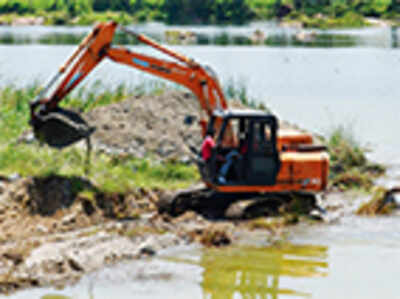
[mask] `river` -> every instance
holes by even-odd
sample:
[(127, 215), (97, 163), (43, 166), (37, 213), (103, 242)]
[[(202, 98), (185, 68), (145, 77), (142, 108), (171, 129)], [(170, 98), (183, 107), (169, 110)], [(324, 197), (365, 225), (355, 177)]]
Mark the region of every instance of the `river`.
[[(400, 273), (400, 223), (397, 216), (381, 218), (363, 218), (348, 215), (335, 224), (318, 226), (299, 225), (288, 237), (286, 242), (274, 247), (224, 249), (220, 250), (179, 249), (148, 261), (136, 261), (90, 275), (75, 286), (62, 291), (39, 289), (20, 292), (10, 298), (39, 298), (46, 294), (63, 294), (72, 298), (161, 298), (312, 298), (398, 298), (397, 284)], [(390, 28), (374, 28), (370, 29), (317, 32), (330, 36), (350, 36), (352, 41), (345, 44), (311, 45), (286, 42), (256, 46), (210, 43), (203, 45), (176, 45), (170, 46), (204, 64), (210, 64), (225, 84), (230, 80), (244, 83), (251, 97), (267, 105), (280, 117), (312, 131), (325, 134), (339, 125), (348, 126), (358, 141), (372, 149), (371, 158), (391, 165), (389, 178), (384, 183), (396, 184), (400, 179), (398, 150), (400, 141), (397, 137), (400, 106), (400, 83), (400, 52), (397, 48), (397, 39)], [(59, 31), (83, 35), (89, 28), (42, 28), (36, 29), (0, 28), (0, 37), (9, 34), (20, 42), (0, 42), (0, 87), (9, 84), (24, 86), (36, 80), (42, 82), (53, 73), (75, 47), (64, 43), (56, 45), (41, 41), (40, 36)], [(122, 82), (134, 86), (152, 78), (137, 71), (106, 61), (92, 73), (85, 84), (89, 85), (100, 79), (105, 88), (113, 88)], [(226, 32), (229, 36), (250, 34), (259, 27), (253, 25), (249, 27), (202, 27), (190, 29), (209, 36), (209, 40)], [(155, 35), (165, 27), (144, 26), (141, 31)], [(143, 46), (129, 45), (132, 50), (152, 54), (156, 54)], [(33, 36), (32, 29), (38, 32), (34, 40), (25, 37)], [(270, 35), (269, 26), (264, 31)]]

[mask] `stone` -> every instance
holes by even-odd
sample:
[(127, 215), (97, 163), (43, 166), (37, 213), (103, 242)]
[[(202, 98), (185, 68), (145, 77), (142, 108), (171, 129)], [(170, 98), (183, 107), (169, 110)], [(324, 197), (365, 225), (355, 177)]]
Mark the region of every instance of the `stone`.
[(49, 232), (48, 228), (43, 225), (37, 225), (36, 227), (36, 231), (40, 233), (44, 233), (44, 234)]
[(6, 190), (7, 186), (6, 183), (5, 183), (1, 181), (0, 182), (0, 194), (3, 194)]
[(15, 173), (11, 174), (9, 177), (8, 175), (8, 180), (11, 182), (13, 182), (18, 180), (22, 177), (17, 173)]
[(64, 225), (69, 225), (76, 222), (76, 215), (74, 214), (70, 214), (65, 216), (64, 216), (61, 221), (61, 224)]

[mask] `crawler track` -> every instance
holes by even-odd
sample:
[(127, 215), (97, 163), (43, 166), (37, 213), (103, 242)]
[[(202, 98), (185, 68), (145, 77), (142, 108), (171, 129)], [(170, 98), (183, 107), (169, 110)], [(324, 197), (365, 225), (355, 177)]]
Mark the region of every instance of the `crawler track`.
[(240, 218), (246, 219), (264, 216), (276, 216), (286, 212), (294, 212), (302, 214), (308, 214), (313, 210), (318, 209), (316, 195), (311, 193), (299, 192), (287, 192), (263, 194), (251, 193), (219, 193), (206, 188), (198, 188), (194, 189), (181, 190), (175, 193), (166, 194), (159, 200), (159, 213), (167, 213), (174, 217), (190, 210), (197, 212), (207, 218), (219, 219), (223, 218), (227, 218), (226, 211), (231, 205), (244, 200), (247, 204), (240, 213)]

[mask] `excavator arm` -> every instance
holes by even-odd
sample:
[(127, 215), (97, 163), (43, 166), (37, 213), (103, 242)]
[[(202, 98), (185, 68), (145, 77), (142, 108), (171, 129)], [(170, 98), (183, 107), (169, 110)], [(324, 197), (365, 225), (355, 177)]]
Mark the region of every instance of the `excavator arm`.
[[(60, 112), (65, 113), (58, 105), (80, 82), (86, 78), (89, 74), (105, 57), (115, 62), (127, 65), (140, 70), (176, 83), (184, 86), (193, 92), (199, 101), (201, 109), (209, 117), (214, 109), (227, 109), (227, 103), (217, 79), (212, 71), (179, 53), (173, 51), (143, 35), (132, 32), (125, 28), (121, 27), (124, 32), (132, 34), (141, 42), (150, 46), (176, 60), (170, 61), (133, 52), (126, 48), (113, 46), (112, 41), (118, 25), (114, 22), (98, 24), (81, 43), (78, 47), (38, 96), (31, 104), (31, 124), (36, 132), (40, 132), (42, 127), (50, 128), (49, 114)], [(207, 123), (202, 112), (200, 122), (204, 131)], [(55, 88), (50, 97), (45, 96), (63, 76), (59, 85)], [(68, 123), (75, 121), (76, 117), (68, 117)], [(57, 115), (57, 123), (60, 124), (61, 120)], [(56, 133), (56, 128), (52, 128), (52, 134)], [(78, 123), (83, 124), (83, 119), (79, 119)]]

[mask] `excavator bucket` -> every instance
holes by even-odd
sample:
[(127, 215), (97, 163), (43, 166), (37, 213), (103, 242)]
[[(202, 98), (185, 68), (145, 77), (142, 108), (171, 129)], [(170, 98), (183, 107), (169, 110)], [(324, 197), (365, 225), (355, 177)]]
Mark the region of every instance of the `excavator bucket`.
[(81, 140), (89, 137), (95, 131), (95, 127), (90, 127), (86, 121), (77, 113), (73, 111), (60, 108), (57, 109), (42, 116), (37, 116), (32, 124), (35, 137), (40, 141), (54, 148), (61, 149), (69, 146)]

